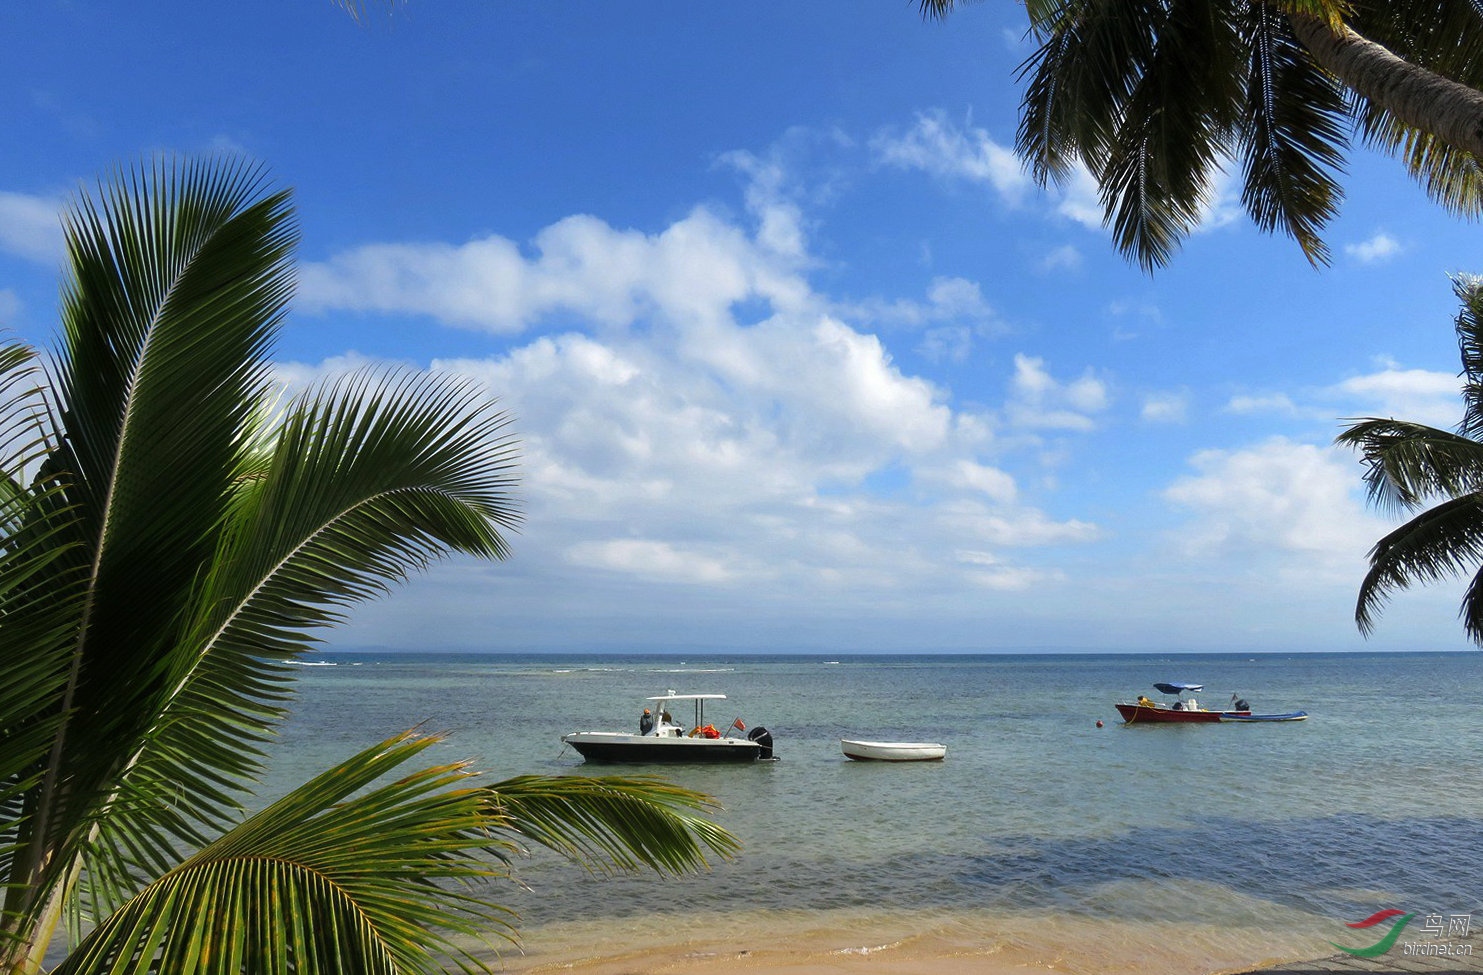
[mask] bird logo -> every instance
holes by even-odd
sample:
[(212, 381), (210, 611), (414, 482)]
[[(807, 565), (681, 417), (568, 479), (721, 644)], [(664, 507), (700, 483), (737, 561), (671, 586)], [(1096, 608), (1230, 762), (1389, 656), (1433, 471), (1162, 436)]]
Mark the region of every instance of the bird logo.
[(1335, 947), (1350, 955), (1365, 958), (1375, 957), (1389, 951), (1394, 945), (1405, 926), (1416, 915), (1395, 909), (1387, 909), (1375, 913), (1361, 921), (1346, 923), (1347, 927), (1358, 929), (1369, 928), (1398, 917), (1383, 937), (1373, 945), (1361, 948), (1354, 948), (1331, 942)]

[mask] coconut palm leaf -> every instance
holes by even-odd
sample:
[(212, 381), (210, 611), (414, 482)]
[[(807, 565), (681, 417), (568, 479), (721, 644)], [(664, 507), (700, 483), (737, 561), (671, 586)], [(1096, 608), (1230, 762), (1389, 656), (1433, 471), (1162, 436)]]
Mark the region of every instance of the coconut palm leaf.
[(1425, 425), (1390, 419), (1371, 418), (1356, 422), (1336, 438), (1336, 444), (1360, 450), (1367, 468), (1365, 476), (1371, 502), (1384, 509), (1395, 510), (1414, 509), (1436, 497), (1454, 497), (1483, 488), (1483, 442)]
[[(309, 394), (280, 420), (274, 454), (256, 475), (240, 483), (211, 565), (192, 604), (201, 610), (182, 635), (181, 644), (193, 649), (188, 671), (180, 673), (154, 733), (137, 754), (126, 780), (131, 793), (147, 798), (182, 786), (216, 804), (212, 809), (175, 809), (167, 818), (153, 801), (114, 805), (99, 841), (102, 847), (153, 836), (155, 852), (166, 856), (170, 843), (190, 839), (194, 820), (230, 807), (231, 790), (256, 772), (258, 748), (277, 713), (290, 679), (284, 664), (306, 646), (305, 632), (338, 621), (341, 607), (384, 592), (387, 583), (422, 567), (447, 548), (498, 558), (509, 551), (498, 527), (517, 524), (512, 495), (513, 445), (501, 432), (508, 421), (477, 388), (447, 378), (367, 372)], [(129, 889), (127, 875), (98, 864), (100, 911)], [(145, 869), (162, 868), (157, 857)], [(138, 857), (116, 858), (116, 866)]]
[(728, 855), (736, 840), (692, 811), (709, 807), (705, 797), (654, 779), (522, 776), (490, 787), (472, 787), (463, 763), (429, 767), (382, 786), (372, 785), (440, 739), (408, 732), (351, 757), (252, 817), (144, 889), (88, 936), (55, 975), (107, 972), (115, 974), (228, 975), (328, 971), (387, 973), (441, 972), (450, 961), (465, 971), (490, 971), (476, 950), (515, 940), (514, 915), (484, 894), (491, 882), (507, 877), (520, 840), (536, 842), (593, 866), (646, 867), (675, 872), (703, 865), (705, 850)]
[(1453, 281), (1454, 292), (1461, 304), (1455, 323), (1462, 361), (1464, 416), (1458, 427), (1459, 434), (1475, 439), (1483, 439), (1483, 278), (1471, 275), (1455, 275)]
[(1266, 233), (1280, 229), (1296, 239), (1313, 265), (1327, 263), (1328, 250), (1319, 232), (1336, 213), (1343, 193), (1337, 182), (1347, 144), (1345, 121), (1349, 106), (1337, 82), (1314, 64), (1294, 37), (1286, 19), (1265, 3), (1254, 3), (1245, 12), (1244, 30), (1250, 42), (1240, 143), (1245, 147), (1242, 204), (1255, 223)]
[(738, 845), (730, 833), (696, 813), (710, 808), (705, 798), (656, 778), (642, 777), (521, 776), (501, 782), (489, 788), (491, 812), (501, 827), (593, 868), (605, 865), (625, 870), (645, 867), (676, 873), (705, 866), (707, 852), (726, 858), (734, 853)]
[[(1483, 7), (1473, 0), (1398, 0), (1380, 3), (1339, 0), (1023, 0), (1039, 47), (1021, 67), (1022, 97), (1017, 150), (1039, 182), (1064, 179), (1079, 160), (1095, 176), (1117, 247), (1148, 270), (1168, 263), (1181, 240), (1198, 226), (1226, 157), (1240, 159), (1244, 169), (1243, 204), (1260, 229), (1293, 235), (1312, 264), (1325, 264), (1330, 255), (1320, 233), (1337, 212), (1350, 125), (1358, 125), (1367, 142), (1398, 156), (1433, 197), (1458, 213), (1483, 213)], [(918, 0), (922, 16), (942, 18), (960, 4), (954, 0)]]
[[(1393, 592), (1416, 583), (1432, 582), (1466, 573), (1483, 563), (1483, 494), (1470, 493), (1436, 505), (1382, 538), (1370, 552), (1371, 567), (1361, 586), (1356, 611), (1356, 621), (1362, 633), (1370, 634), (1380, 611)], [(1483, 602), (1478, 601), (1480, 581), (1475, 579), (1465, 600), (1462, 614), (1467, 632), (1475, 642), (1483, 642)]]
[(1415, 511), (1439, 497), (1447, 499), (1425, 510), (1379, 540), (1369, 554), (1371, 568), (1362, 583), (1356, 605), (1356, 621), (1363, 634), (1371, 632), (1382, 608), (1394, 592), (1407, 586), (1473, 573), (1460, 612), (1468, 636), (1483, 645), (1483, 439), (1478, 439), (1483, 430), (1483, 279), (1460, 275), (1452, 282), (1462, 307), (1455, 321), (1463, 365), (1464, 418), (1455, 433), (1412, 422), (1373, 418), (1354, 422), (1335, 441), (1361, 451), (1371, 503), (1387, 508)]
[(488, 971), (470, 950), (493, 937), (514, 938), (509, 913), (469, 886), (508, 874), (504, 862), (516, 847), (490, 830), (483, 790), (472, 787), (462, 764), (432, 766), (362, 792), (440, 739), (408, 733), (385, 741), (344, 761), (250, 818), (149, 885), (89, 935), (57, 970), (57, 975), (94, 972), (187, 975), (273, 975), (308, 972), (441, 973), (450, 959), (465, 971)]
[[(290, 254), (295, 235), (285, 193), (263, 194), (260, 172), (245, 167), (157, 163), (150, 169), (120, 174), (100, 190), (101, 201), (80, 200), (65, 222), (72, 274), (63, 291), (64, 346), (52, 373), (54, 446), (41, 471), (41, 481), (54, 483), (65, 521), (51, 523), (62, 555), (45, 589), (35, 586), (29, 606), (35, 610), (49, 599), (75, 609), (71, 641), (46, 652), (64, 654), (67, 682), (51, 706), (61, 723), (22, 831), (26, 885), (41, 891), (61, 882), (110, 810), (164, 805), (134, 801), (121, 777), (159, 721), (171, 671), (182, 667), (178, 626), (227, 510), (239, 432), (264, 388), (264, 353), (291, 290)], [(207, 792), (184, 800), (182, 815), (221, 820), (223, 794)], [(146, 830), (137, 836), (141, 849), (164, 853), (171, 840)]]

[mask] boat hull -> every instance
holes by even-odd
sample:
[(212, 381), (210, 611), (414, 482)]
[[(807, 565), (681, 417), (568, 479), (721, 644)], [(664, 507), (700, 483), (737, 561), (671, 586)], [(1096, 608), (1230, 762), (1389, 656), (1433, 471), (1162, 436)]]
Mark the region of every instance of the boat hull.
[(1308, 716), (1306, 712), (1299, 711), (1290, 713), (1274, 714), (1253, 714), (1247, 713), (1223, 714), (1221, 718), (1222, 722), (1238, 723), (1243, 722), (1277, 722), (1306, 720)]
[(1228, 716), (1237, 717), (1250, 712), (1228, 712), (1204, 710), (1177, 710), (1159, 706), (1119, 703), (1114, 705), (1126, 723), (1218, 723)]
[(884, 742), (862, 741), (841, 739), (842, 752), (850, 759), (860, 761), (938, 761), (945, 758), (947, 747), (940, 743), (912, 742)]
[(682, 737), (659, 737), (600, 732), (579, 732), (563, 736), (562, 741), (572, 747), (587, 761), (597, 763), (652, 764), (693, 763), (741, 763), (757, 761), (763, 755), (763, 746), (755, 741), (731, 738), (714, 739)]

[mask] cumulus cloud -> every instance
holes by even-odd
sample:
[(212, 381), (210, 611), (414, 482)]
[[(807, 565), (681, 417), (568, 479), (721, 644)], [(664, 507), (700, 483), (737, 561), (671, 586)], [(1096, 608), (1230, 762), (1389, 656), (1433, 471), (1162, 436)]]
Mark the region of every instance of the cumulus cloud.
[(1386, 232), (1380, 231), (1365, 240), (1355, 244), (1344, 245), (1345, 254), (1364, 264), (1378, 263), (1400, 254), (1402, 249), (1400, 243)]
[(983, 128), (958, 125), (947, 118), (946, 113), (941, 110), (919, 114), (914, 125), (903, 132), (893, 129), (882, 130), (869, 142), (878, 164), (894, 168), (924, 171), (939, 177), (962, 180), (991, 187), (1005, 202), (1016, 203), (1034, 186), (1012, 148), (997, 143)]
[(1204, 563), (1239, 561), (1258, 566), (1278, 565), (1279, 571), (1297, 577), (1326, 577), (1336, 581), (1355, 580), (1362, 574), (1365, 552), (1388, 528), (1364, 508), (1359, 466), (1353, 458), (1336, 449), (1274, 438), (1251, 448), (1231, 450), (1205, 450), (1194, 455), (1189, 462), (1197, 473), (1181, 478), (1162, 492), (1163, 499), (1196, 515), (1179, 539), (1185, 557)]
[[(460, 245), (437, 243), (369, 244), (300, 269), (299, 302), (310, 310), (330, 308), (425, 315), (445, 323), (514, 334), (555, 313), (573, 314), (603, 326), (625, 327), (646, 316), (712, 322), (724, 321), (732, 304), (758, 298), (781, 308), (795, 307), (805, 292), (791, 266), (794, 255), (776, 250), (776, 243), (755, 239), (703, 208), (698, 209), (656, 235), (616, 229), (596, 217), (580, 215), (565, 218), (539, 232), (532, 244), (534, 253), (529, 259), (513, 241), (496, 235)], [(791, 237), (775, 228), (768, 232), (775, 237)]]
[(1095, 415), (1108, 408), (1110, 397), (1106, 384), (1088, 371), (1078, 378), (1067, 382), (1057, 381), (1047, 370), (1043, 359), (1017, 354), (1014, 358), (1015, 370), (1012, 382), (1012, 397), (1006, 408), (1011, 422), (1020, 427), (1035, 429), (1054, 429), (1085, 432), (1095, 428)]
[(1082, 264), (1082, 257), (1080, 252), (1075, 246), (1067, 244), (1053, 249), (1044, 256), (1039, 265), (1039, 269), (1043, 272), (1071, 271), (1079, 269)]
[(937, 276), (929, 284), (922, 300), (902, 298), (886, 301), (876, 297), (860, 301), (834, 303), (834, 311), (842, 317), (865, 320), (877, 327), (908, 328), (926, 328), (943, 324), (984, 335), (1004, 332), (993, 308), (986, 300), (978, 283), (961, 277)]
[(1348, 378), (1327, 386), (1284, 392), (1246, 393), (1232, 396), (1223, 408), (1226, 413), (1249, 416), (1268, 415), (1329, 423), (1340, 419), (1366, 417), (1394, 418), (1418, 422), (1446, 429), (1455, 425), (1461, 414), (1461, 380), (1453, 373), (1403, 367), (1393, 361), (1383, 360), (1376, 371)]
[(1140, 413), (1141, 418), (1146, 422), (1159, 423), (1181, 423), (1185, 421), (1188, 409), (1189, 393), (1183, 390), (1152, 394), (1145, 397)]
[(1226, 412), (1239, 415), (1252, 415), (1266, 413), (1272, 413), (1284, 415), (1297, 415), (1300, 411), (1290, 396), (1283, 393), (1272, 393), (1263, 395), (1241, 394), (1230, 397), (1225, 407)]
[(621, 539), (606, 541), (580, 542), (567, 549), (566, 556), (574, 565), (602, 569), (665, 581), (686, 584), (705, 584), (725, 581), (730, 574), (720, 560), (692, 552), (687, 552), (665, 542), (648, 540)]
[[(400, 311), (513, 335), (559, 313), (562, 331), (517, 338), (498, 356), (431, 363), (482, 381), (516, 418), (528, 504), (525, 561), (572, 580), (624, 579), (724, 592), (745, 580), (748, 594), (795, 600), (813, 592), (853, 601), (1009, 589), (1059, 578), (1037, 562), (1039, 549), (1093, 542), (1101, 532), (1090, 520), (1054, 518), (1022, 497), (1015, 469), (1036, 469), (1039, 456), (999, 440), (1000, 416), (1035, 427), (1082, 431), (1108, 402), (1104, 384), (1089, 373), (1069, 380), (1054, 379), (1040, 360), (1018, 357), (1003, 410), (956, 405), (949, 391), (897, 364), (882, 333), (911, 326), (949, 355), (995, 325), (994, 314), (977, 283), (953, 276), (933, 279), (920, 302), (839, 304), (814, 291), (807, 276), (814, 264), (787, 175), (766, 156), (735, 156), (727, 162), (751, 181), (746, 224), (701, 206), (657, 233), (617, 230), (594, 216), (567, 217), (536, 234), (528, 251), (499, 236), (462, 244), (368, 244), (309, 267), (302, 290), (322, 311)], [(317, 367), (285, 366), (284, 379), (302, 385)], [(353, 367), (345, 360), (318, 371)]]
[(1462, 404), (1461, 397), (1462, 381), (1457, 374), (1418, 369), (1406, 369), (1393, 362), (1385, 362), (1379, 371), (1346, 379), (1323, 391), (1324, 397), (1343, 402), (1353, 415), (1388, 417), (1415, 421), (1446, 428), (1454, 425), (1461, 416)]

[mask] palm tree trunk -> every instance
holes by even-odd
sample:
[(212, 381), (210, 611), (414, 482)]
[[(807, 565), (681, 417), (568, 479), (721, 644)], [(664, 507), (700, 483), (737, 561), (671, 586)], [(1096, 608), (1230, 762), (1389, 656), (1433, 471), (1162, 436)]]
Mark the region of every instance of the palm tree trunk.
[(27, 930), (10, 931), (0, 927), (5, 934), (17, 938), (8, 944), (0, 945), (0, 975), (33, 975), (42, 971), (42, 964), (61, 917), (64, 900), (63, 894), (75, 883), (78, 875), (77, 863), (63, 883), (59, 883), (48, 892), (46, 905)]
[(1483, 163), (1483, 93), (1399, 58), (1381, 44), (1370, 41), (1343, 24), (1336, 28), (1317, 17), (1299, 14), (1287, 15), (1295, 35), (1319, 65), (1339, 79), (1346, 86), (1411, 127), (1429, 133), (1454, 147), (1468, 152)]

